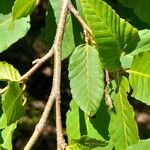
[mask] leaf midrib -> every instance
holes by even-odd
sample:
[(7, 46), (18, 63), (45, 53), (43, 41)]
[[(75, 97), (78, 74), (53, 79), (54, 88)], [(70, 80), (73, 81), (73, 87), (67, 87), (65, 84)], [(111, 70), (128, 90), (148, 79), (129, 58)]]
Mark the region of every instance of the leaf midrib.
[(145, 74), (141, 72), (139, 72), (135, 70), (128, 70), (125, 72), (127, 72), (133, 75), (137, 75), (143, 77), (150, 78), (150, 74)]

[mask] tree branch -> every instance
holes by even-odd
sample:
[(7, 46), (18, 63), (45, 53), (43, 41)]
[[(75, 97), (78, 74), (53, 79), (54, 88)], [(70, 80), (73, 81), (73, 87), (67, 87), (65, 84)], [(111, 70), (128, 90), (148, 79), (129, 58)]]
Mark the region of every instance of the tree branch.
[[(33, 73), (39, 69), (41, 65), (47, 61), (47, 60), (53, 56), (54, 52), (54, 48), (52, 47), (47, 54), (42, 57), (43, 58), (38, 59), (33, 67), (23, 75), (21, 76), (20, 81), (20, 82), (24, 82), (30, 78)], [(1, 89), (0, 90), (0, 95), (4, 93), (7, 89), (7, 85), (5, 88)]]
[(105, 70), (105, 78), (106, 82), (105, 91), (105, 98), (106, 104), (108, 107), (108, 109), (112, 109), (113, 108), (113, 104), (112, 99), (109, 93), (109, 91), (110, 79), (108, 70)]
[(47, 54), (42, 57), (43, 58), (38, 59), (33, 67), (27, 72), (23, 75), (21, 76), (20, 81), (22, 82), (27, 80), (38, 68), (50, 58), (53, 56), (54, 52), (54, 48), (52, 47)]
[(60, 95), (60, 90), (61, 72), (61, 50), (60, 52), (62, 41), (65, 25), (66, 20), (68, 12), (68, 0), (63, 0), (62, 11), (61, 9), (60, 19), (59, 21), (57, 30), (54, 43), (54, 66), (55, 70), (54, 75), (54, 89), (56, 92), (56, 124), (57, 142), (57, 150), (65, 149), (65, 141), (63, 137), (62, 127), (61, 116), (61, 111), (60, 102), (61, 104)]
[(90, 28), (89, 27), (82, 18), (79, 13), (72, 4), (70, 0), (69, 0), (68, 7), (69, 9), (76, 18), (80, 23), (84, 30), (86, 30), (92, 37), (92, 32)]
[[(62, 6), (61, 13), (58, 25), (54, 42), (53, 46), (52, 46), (54, 50), (54, 70), (53, 83), (51, 93), (49, 97), (48, 101), (45, 108), (40, 120), (35, 129), (33, 134), (28, 142), (25, 147), (24, 150), (30, 150), (34, 144), (37, 140), (43, 130), (45, 124), (52, 106), (54, 101), (56, 100), (56, 109), (58, 109), (56, 113), (56, 121), (57, 139), (57, 150), (64, 149), (65, 141), (63, 137), (61, 120), (60, 107), (60, 89), (61, 71), (61, 54), (60, 50), (63, 36), (65, 24), (66, 19), (68, 12), (68, 0), (63, 0), (63, 4)], [(28, 76), (27, 77), (31, 74), (30, 73), (26, 75)], [(26, 78), (25, 75), (23, 78), (27, 79)]]

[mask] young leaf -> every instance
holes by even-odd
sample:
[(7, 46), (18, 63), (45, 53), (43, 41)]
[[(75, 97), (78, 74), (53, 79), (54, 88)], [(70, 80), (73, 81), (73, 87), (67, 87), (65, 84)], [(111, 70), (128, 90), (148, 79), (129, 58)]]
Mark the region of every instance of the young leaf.
[(1, 67), (0, 72), (0, 80), (4, 80), (15, 81), (19, 81), (20, 79), (20, 75), (18, 71), (18, 70), (15, 69), (12, 65), (5, 62), (0, 62), (0, 69)]
[[(115, 146), (115, 150), (123, 150), (130, 145), (131, 145), (138, 142), (139, 138), (138, 135), (138, 131), (136, 123), (134, 117), (134, 111), (132, 107), (129, 103), (127, 97), (127, 92), (129, 92), (129, 87), (128, 80), (124, 77), (123, 76), (119, 84), (117, 86), (113, 81), (113, 87), (114, 93), (113, 91), (112, 96), (114, 103), (114, 110), (111, 110), (110, 113), (111, 117), (109, 129), (111, 138)], [(118, 88), (118, 92), (117, 90)], [(116, 86), (118, 87), (115, 87)]]
[(12, 135), (17, 125), (17, 123), (15, 123), (11, 124), (9, 127), (8, 125), (5, 129), (4, 128), (0, 134), (2, 139), (2, 141), (0, 141), (2, 148), (6, 150), (12, 150)]
[(22, 18), (23, 17), (27, 17), (30, 13), (31, 15), (31, 13), (38, 4), (39, 2), (39, 0), (16, 0), (12, 9), (12, 16), (13, 20)]
[(73, 97), (79, 106), (87, 115), (91, 116), (95, 114), (99, 107), (102, 99), (104, 90), (103, 71), (99, 58), (98, 52), (95, 48), (88, 45), (79, 45), (74, 51), (70, 58), (69, 65), (69, 74), (71, 90)]
[[(103, 132), (108, 132), (102, 127), (104, 123), (107, 126), (105, 126), (106, 128), (108, 127), (106, 119), (108, 117), (106, 113), (102, 107), (102, 110), (100, 111), (96, 113), (96, 117), (92, 118), (90, 118), (81, 110), (80, 109), (76, 103), (75, 100), (72, 100), (70, 105), (70, 109), (72, 109), (67, 112), (67, 119), (66, 123), (67, 127), (67, 133), (69, 144), (70, 145), (74, 143), (73, 141), (76, 140), (80, 140), (83, 135), (87, 135), (91, 137), (92, 138), (98, 139), (102, 141), (107, 141), (103, 139), (107, 137), (99, 130), (102, 130), (103, 128)], [(102, 115), (102, 114), (99, 114), (103, 111), (104, 116), (105, 115), (104, 121)]]
[(6, 116), (7, 121), (7, 125), (9, 125), (15, 122), (21, 118), (24, 114), (25, 110), (24, 111), (23, 101), (22, 94), (23, 92), (18, 82), (9, 82), (7, 91), (3, 94), (2, 95), (2, 104), (3, 112)]
[(108, 70), (113, 71), (119, 68), (120, 66), (120, 57), (122, 52), (124, 51), (128, 53), (132, 51), (136, 45), (139, 39), (138, 35), (138, 31), (134, 28), (128, 23), (124, 20), (120, 18), (119, 17), (112, 8), (103, 1), (101, 0), (80, 0), (81, 4), (86, 20), (88, 24), (92, 30), (95, 41), (99, 50), (100, 56), (104, 66), (108, 69)]
[(12, 22), (11, 14), (7, 15), (4, 15), (0, 14), (0, 53), (7, 49), (8, 47), (17, 41), (24, 36), (25, 36), (25, 35), (29, 29), (30, 27), (30, 23), (29, 25), (30, 18), (28, 17), (17, 20), (16, 21), (13, 25)]
[(140, 150), (149, 150), (150, 146), (150, 139), (146, 139), (148, 140), (141, 140), (139, 143), (131, 145), (132, 146), (127, 147), (127, 149), (125, 150), (137, 150), (135, 149)]
[(134, 57), (133, 62), (131, 69), (127, 71), (130, 74), (129, 79), (131, 86), (133, 90), (132, 96), (133, 96), (137, 99), (149, 105), (150, 103), (150, 51), (146, 52), (144, 52), (139, 54)]

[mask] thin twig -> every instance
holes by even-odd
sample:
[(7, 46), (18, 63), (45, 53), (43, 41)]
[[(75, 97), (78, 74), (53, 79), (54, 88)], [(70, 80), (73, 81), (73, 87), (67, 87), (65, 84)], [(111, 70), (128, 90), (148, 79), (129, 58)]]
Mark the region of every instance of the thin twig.
[[(32, 76), (30, 75), (34, 75), (32, 74), (39, 69), (41, 65), (47, 61), (47, 60), (53, 56), (54, 52), (54, 48), (52, 47), (47, 54), (42, 57), (43, 58), (37, 59), (37, 60), (33, 67), (23, 75), (21, 76), (20, 81), (20, 82), (24, 82), (30, 78)], [(6, 87), (2, 89), (0, 89), (0, 95), (4, 93), (7, 89), (7, 87)]]
[(27, 72), (23, 75), (21, 76), (20, 81), (26, 81), (38, 68), (50, 58), (52, 57), (54, 52), (54, 48), (52, 47), (47, 54), (42, 57), (43, 58), (38, 59), (35, 65)]
[[(30, 150), (34, 144), (37, 140), (43, 130), (45, 124), (52, 106), (55, 99), (56, 99), (58, 103), (59, 100), (59, 104), (57, 104), (57, 109), (59, 109), (56, 116), (57, 117), (56, 121), (57, 127), (57, 137), (59, 137), (57, 143), (57, 149), (63, 149), (62, 145), (65, 145), (65, 141), (63, 137), (60, 112), (60, 88), (61, 70), (61, 51), (60, 53), (61, 44), (63, 36), (65, 24), (66, 18), (68, 13), (68, 9), (67, 4), (68, 4), (68, 0), (63, 0), (63, 4), (62, 6), (61, 13), (59, 21), (55, 38), (53, 46), (54, 50), (54, 70), (53, 83), (51, 93), (49, 97), (48, 101), (45, 108), (40, 120), (35, 129), (33, 134), (24, 149), (25, 150)], [(24, 78), (26, 79), (25, 76)]]
[(109, 73), (106, 69), (105, 72), (105, 78), (106, 82), (105, 91), (105, 96), (106, 104), (110, 110), (111, 109), (113, 108), (113, 105), (111, 97), (109, 93), (109, 89), (110, 81)]
[(56, 90), (56, 124), (57, 142), (57, 150), (60, 150), (65, 149), (65, 141), (63, 135), (62, 128), (61, 115), (61, 111), (60, 102), (61, 104), (60, 97), (60, 90), (61, 72), (61, 50), (60, 52), (62, 41), (65, 25), (66, 20), (68, 12), (68, 0), (63, 0), (63, 3), (61, 11), (60, 17), (56, 34), (54, 44), (54, 66), (55, 70), (54, 75), (54, 90)]
[(54, 92), (53, 89), (49, 97), (48, 101), (46, 105), (43, 113), (41, 118), (39, 122), (36, 126), (34, 132), (31, 137), (27, 144), (25, 146), (24, 150), (30, 150), (32, 147), (36, 142), (44, 128), (48, 115), (50, 111), (55, 100)]
[(68, 7), (69, 9), (76, 18), (80, 23), (84, 30), (87, 30), (85, 31), (89, 32), (89, 33), (92, 37), (92, 32), (90, 28), (89, 27), (82, 18), (79, 13), (72, 4), (70, 0), (69, 0)]

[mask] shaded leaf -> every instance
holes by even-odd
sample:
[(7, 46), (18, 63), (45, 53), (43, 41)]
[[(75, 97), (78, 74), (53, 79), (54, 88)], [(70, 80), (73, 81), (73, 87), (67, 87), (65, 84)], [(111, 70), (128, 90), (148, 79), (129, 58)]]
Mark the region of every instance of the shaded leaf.
[(69, 74), (71, 90), (73, 97), (79, 106), (86, 114), (91, 116), (95, 114), (99, 107), (102, 99), (104, 90), (103, 71), (99, 58), (98, 52), (95, 48), (88, 45), (79, 45), (74, 51), (70, 58), (69, 65)]
[(133, 90), (132, 96), (133, 96), (137, 99), (147, 104), (150, 104), (150, 51), (148, 52), (141, 53), (135, 56), (133, 60), (133, 63), (130, 70), (126, 71), (130, 74), (129, 79), (131, 86)]
[(137, 0), (139, 1), (135, 0), (119, 0), (120, 3), (127, 7), (132, 8), (133, 8), (133, 9), (135, 13), (141, 20), (146, 22), (150, 24), (150, 11), (149, 7), (150, 5), (150, 1), (148, 0)]
[(114, 110), (111, 110), (110, 113), (111, 117), (109, 129), (111, 138), (115, 146), (115, 150), (123, 150), (130, 145), (131, 145), (138, 142), (139, 138), (138, 135), (138, 131), (136, 123), (134, 117), (134, 111), (132, 107), (129, 103), (127, 97), (127, 92), (129, 92), (129, 85), (128, 80), (124, 77), (122, 77), (117, 85), (115, 84), (117, 83), (113, 82), (113, 91), (112, 96), (114, 103)]
[[(71, 54), (77, 45), (78, 45), (82, 42), (81, 35), (81, 27), (80, 27), (78, 22), (70, 15), (72, 14), (68, 14), (66, 23), (65, 28), (64, 36), (63, 38), (62, 45), (61, 50), (62, 48), (62, 60), (66, 58), (71, 55)], [(48, 14), (46, 18), (46, 29), (45, 27), (46, 38), (50, 47), (51, 47), (54, 41), (54, 39), (56, 32), (57, 24), (60, 16), (60, 12), (62, 4), (62, 1), (60, 0), (50, 0), (50, 6), (49, 4)]]
[(126, 150), (137, 150), (135, 149), (140, 150), (149, 150), (150, 146), (150, 139), (146, 139), (148, 140), (141, 140), (139, 143), (135, 144), (132, 145), (126, 148)]
[(86, 20), (88, 24), (92, 30), (94, 38), (100, 53), (101, 60), (103, 64), (108, 70), (113, 71), (117, 69), (121, 66), (120, 63), (120, 57), (122, 52), (128, 53), (132, 51), (135, 47), (139, 39), (138, 35), (138, 31), (134, 28), (127, 22), (119, 17), (112, 8), (103, 1), (101, 0), (80, 0), (81, 4)]
[[(101, 117), (97, 111), (96, 117), (92, 118), (90, 118), (81, 110), (80, 109), (76, 103), (75, 100), (72, 100), (70, 105), (70, 109), (72, 109), (67, 112), (67, 119), (66, 123), (67, 127), (67, 133), (69, 144), (73, 144), (74, 142), (72, 141), (76, 140), (80, 140), (83, 135), (87, 135), (91, 137), (91, 138), (95, 138), (104, 141), (104, 139), (101, 135), (101, 131), (99, 130), (104, 129), (102, 124), (106, 120), (101, 120), (104, 119), (99, 117)], [(108, 127), (107, 122), (107, 120), (104, 124)], [(104, 110), (103, 114), (105, 115), (105, 113), (107, 118), (107, 115)], [(102, 132), (107, 132), (106, 129)], [(96, 118), (97, 116), (97, 120)], [(100, 125), (102, 126), (99, 126)], [(100, 128), (102, 129), (99, 129)]]
[(108, 143), (105, 141), (103, 141), (96, 139), (86, 136), (82, 136), (81, 139), (72, 141), (75, 143), (78, 143), (79, 144), (87, 147), (93, 149), (91, 148), (99, 147), (103, 147), (107, 145)]
[(24, 114), (25, 110), (24, 111), (23, 101), (22, 94), (23, 92), (18, 82), (9, 82), (7, 91), (3, 94), (2, 95), (2, 104), (3, 112), (6, 116), (7, 121), (7, 125), (9, 125), (15, 122), (21, 118)]
[(30, 18), (28, 17), (17, 20), (13, 25), (12, 22), (11, 14), (8, 15), (4, 15), (0, 14), (0, 52), (3, 52), (5, 50), (11, 45), (17, 41), (24, 36), (25, 36), (25, 35), (29, 29), (30, 27), (30, 23), (29, 25)]
[(9, 14), (11, 12), (13, 4), (14, 4), (15, 0), (1, 0), (0, 3), (0, 13), (4, 15), (5, 14)]
[(4, 80), (15, 81), (19, 81), (20, 79), (20, 75), (17, 69), (15, 69), (12, 65), (7, 63), (8, 62), (0, 62), (0, 80)]
[(12, 16), (13, 20), (23, 18), (21, 17), (26, 17), (31, 14), (31, 13), (37, 5), (39, 2), (39, 0), (16, 0), (13, 7), (12, 8)]

